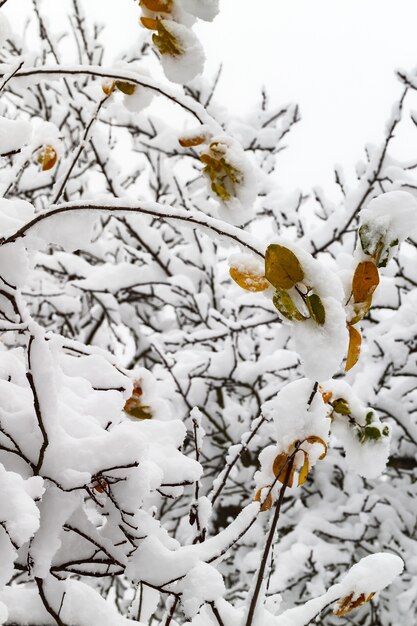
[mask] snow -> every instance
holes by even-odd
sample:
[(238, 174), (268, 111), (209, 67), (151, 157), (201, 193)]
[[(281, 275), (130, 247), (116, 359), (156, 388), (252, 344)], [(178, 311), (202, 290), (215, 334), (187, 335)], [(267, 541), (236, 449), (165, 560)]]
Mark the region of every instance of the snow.
[(215, 601), (225, 593), (225, 588), (222, 575), (213, 566), (200, 562), (189, 570), (180, 583), (180, 587), (182, 591), (182, 604), (187, 617), (192, 617), (195, 615), (202, 604)]
[[(347, 382), (340, 380), (332, 380), (322, 384), (324, 391), (333, 393), (331, 402), (340, 398), (347, 401), (350, 411), (350, 416), (360, 427), (365, 427), (367, 415), (371, 416), (371, 426), (381, 431), (381, 437), (375, 440), (368, 438), (361, 442), (360, 433), (348, 416), (333, 411), (332, 433), (343, 445), (346, 455), (346, 462), (349, 470), (369, 479), (373, 479), (379, 477), (385, 469), (390, 450), (390, 427), (386, 424), (382, 424), (376, 411), (371, 407), (366, 407)], [(385, 428), (386, 434), (383, 434)]]
[[(346, 326), (346, 314), (343, 302), (344, 298), (343, 286), (337, 273), (323, 263), (315, 259), (300, 246), (286, 239), (279, 238), (273, 240), (273, 242), (288, 248), (296, 255), (304, 272), (303, 284), (312, 288), (314, 292), (320, 297), (326, 313), (324, 325), (319, 325), (312, 319), (301, 321), (290, 322), (284, 319), (283, 323), (290, 324), (295, 347), (301, 358), (305, 375), (313, 380), (319, 381), (328, 379), (337, 372), (348, 349), (348, 332)], [(297, 305), (298, 297), (294, 288), (289, 291)]]
[(387, 243), (396, 240), (403, 241), (408, 237), (413, 237), (417, 236), (417, 200), (411, 193), (397, 190), (381, 194), (375, 198), (361, 211), (360, 216), (361, 224), (371, 224), (372, 228), (386, 234), (386, 239)]
[(180, 3), (184, 10), (188, 12), (197, 17), (206, 21), (212, 21), (218, 13), (219, 9), (219, 0), (204, 0), (202, 3), (201, 0), (179, 0)]
[(27, 122), (23, 120), (16, 120), (8, 119), (0, 115), (0, 154), (5, 154), (19, 149), (29, 141), (31, 133), (31, 125)]
[(39, 510), (36, 504), (35, 500), (40, 499), (44, 491), (43, 480), (40, 476), (36, 476), (25, 479), (15, 472), (7, 471), (1, 463), (0, 466), (0, 483), (1, 487), (0, 510), (0, 520), (6, 529), (12, 540), (19, 546), (28, 541), (34, 534), (39, 527)]
[(160, 57), (162, 67), (167, 78), (174, 83), (187, 84), (203, 71), (205, 56), (202, 45), (195, 34), (186, 26), (171, 20), (161, 20), (164, 27), (175, 39), (181, 51), (180, 55), (162, 54)]

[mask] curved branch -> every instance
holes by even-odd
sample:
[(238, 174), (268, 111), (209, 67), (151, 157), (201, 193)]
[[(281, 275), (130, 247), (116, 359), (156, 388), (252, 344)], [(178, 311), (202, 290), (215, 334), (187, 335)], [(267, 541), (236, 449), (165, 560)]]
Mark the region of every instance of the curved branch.
[(137, 214), (145, 215), (168, 222), (181, 223), (195, 229), (202, 228), (214, 233), (247, 249), (263, 259), (264, 257), (262, 245), (254, 237), (242, 230), (223, 221), (206, 215), (199, 211), (188, 211), (183, 209), (166, 206), (153, 202), (144, 202), (136, 205), (133, 201), (114, 199), (102, 204), (97, 202), (81, 201), (69, 202), (54, 206), (47, 211), (37, 215), (7, 238), (0, 239), (0, 245), (11, 243), (23, 237), (40, 223), (56, 215), (73, 213), (92, 212), (109, 213), (118, 216), (122, 215)]
[[(19, 70), (13, 74), (13, 79), (33, 77), (38, 79), (42, 77), (58, 78), (70, 76), (88, 76), (96, 78), (104, 78), (127, 82), (149, 89), (163, 96), (181, 107), (196, 118), (202, 124), (207, 124), (213, 128), (216, 132), (221, 132), (221, 126), (208, 114), (203, 106), (192, 98), (178, 92), (165, 85), (163, 87), (156, 81), (149, 77), (130, 71), (125, 71), (121, 69), (107, 69), (100, 66), (78, 65), (71, 66), (55, 65), (50, 65), (46, 66), (30, 67)], [(0, 78), (8, 76), (6, 73), (0, 73)]]

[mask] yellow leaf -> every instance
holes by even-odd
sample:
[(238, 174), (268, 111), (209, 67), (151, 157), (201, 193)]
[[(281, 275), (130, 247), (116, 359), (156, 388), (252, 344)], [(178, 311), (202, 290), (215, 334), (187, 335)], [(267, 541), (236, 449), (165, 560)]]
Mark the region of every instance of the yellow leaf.
[(310, 468), (309, 460), (308, 455), (304, 450), (300, 450), (304, 455), (304, 461), (301, 469), (299, 473), (298, 482), (298, 486), (304, 484), (307, 479)]
[(38, 162), (41, 166), (42, 171), (46, 171), (52, 169), (56, 163), (58, 156), (56, 150), (50, 145), (46, 145), (38, 152), (37, 159)]
[(242, 288), (248, 291), (255, 292), (263, 291), (269, 288), (269, 284), (265, 277), (259, 274), (252, 272), (243, 272), (232, 266), (229, 271), (231, 278)]
[(267, 247), (265, 258), (265, 275), (269, 282), (277, 289), (290, 289), (298, 282), (302, 281), (304, 277), (304, 272), (299, 261), (294, 253), (286, 247), (276, 244), (272, 244)]
[(360, 354), (362, 338), (360, 332), (355, 328), (352, 325), (348, 324), (349, 338), (349, 344), (347, 357), (345, 367), (345, 371), (349, 371), (357, 362), (359, 358)]
[(371, 261), (363, 261), (357, 266), (353, 277), (352, 286), (352, 291), (355, 304), (356, 303), (361, 303), (366, 301), (372, 295), (379, 283), (379, 274), (376, 265)]
[(319, 460), (323, 460), (327, 454), (328, 448), (328, 447), (325, 441), (321, 438), (317, 436), (313, 435), (308, 437), (304, 440), (311, 444), (313, 444), (318, 443), (322, 445), (324, 449), (324, 451), (320, 457), (319, 456)]
[[(273, 502), (271, 493), (268, 493), (268, 494), (264, 502), (261, 504), (260, 511), (263, 512), (268, 510), (271, 509)], [(270, 485), (266, 485), (268, 486), (259, 489), (256, 493), (254, 499), (254, 501), (259, 502), (261, 502), (262, 493), (263, 489), (270, 487)]]

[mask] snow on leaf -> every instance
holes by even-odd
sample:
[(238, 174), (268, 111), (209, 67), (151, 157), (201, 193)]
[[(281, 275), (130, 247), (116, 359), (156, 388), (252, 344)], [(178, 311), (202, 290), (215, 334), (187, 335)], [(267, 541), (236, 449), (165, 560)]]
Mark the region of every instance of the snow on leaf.
[(299, 310), (296, 306), (292, 299), (290, 295), (286, 290), (277, 288), (273, 297), (273, 303), (276, 308), (282, 316), (291, 321), (297, 320), (300, 321), (307, 319)]

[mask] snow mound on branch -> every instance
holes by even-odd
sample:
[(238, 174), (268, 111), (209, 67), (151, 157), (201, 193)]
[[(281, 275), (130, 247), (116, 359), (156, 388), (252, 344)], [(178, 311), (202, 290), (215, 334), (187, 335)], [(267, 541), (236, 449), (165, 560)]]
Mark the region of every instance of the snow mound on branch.
[(206, 602), (211, 602), (216, 600), (225, 593), (225, 588), (222, 575), (212, 566), (206, 563), (200, 562), (191, 569), (180, 583), (182, 590), (182, 605), (187, 616), (192, 617), (196, 614), (201, 606)]
[[(314, 385), (309, 379), (300, 379), (287, 384), (274, 398), (264, 403), (261, 408), (262, 414), (268, 419), (272, 420), (275, 428), (275, 433), (278, 447), (274, 450), (278, 453), (286, 451), (295, 440), (301, 441), (310, 436), (318, 436), (326, 442), (329, 434), (330, 420), (327, 415), (327, 409), (318, 390), (314, 393)], [(318, 456), (324, 451), (320, 448)], [(310, 403), (310, 397), (315, 393)]]
[(31, 133), (31, 126), (28, 122), (21, 120), (13, 120), (0, 116), (0, 154), (5, 154), (19, 149), (29, 141)]
[(408, 237), (413, 237), (417, 235), (417, 200), (411, 193), (397, 190), (384, 193), (375, 198), (360, 212), (361, 224), (371, 223), (378, 226), (382, 232), (387, 232), (387, 241), (396, 240), (403, 241)]
[(34, 500), (41, 498), (43, 491), (43, 479), (38, 476), (25, 479), (15, 472), (7, 471), (1, 463), (0, 466), (0, 520), (4, 525), (10, 537), (17, 545), (21, 545), (30, 539), (39, 527), (39, 511)]
[(367, 596), (372, 593), (378, 592), (392, 583), (395, 578), (401, 574), (404, 568), (404, 562), (400, 557), (394, 554), (381, 552), (373, 554), (363, 558), (349, 570), (340, 583), (346, 595), (353, 592), (354, 598), (363, 593)]
[[(349, 470), (369, 479), (377, 478), (384, 471), (389, 457), (390, 443), (389, 430), (387, 436), (382, 436), (376, 440), (370, 439), (363, 441), (359, 439), (357, 431), (351, 421), (352, 417), (358, 425), (362, 427), (366, 426), (366, 417), (371, 411), (372, 415), (372, 426), (382, 429), (383, 426), (375, 411), (365, 406), (354, 392), (347, 382), (340, 380), (331, 380), (322, 384), (326, 392), (332, 392), (333, 396), (332, 401), (342, 397), (348, 404), (350, 411), (350, 416), (333, 412), (332, 433), (343, 445), (346, 455), (346, 463)], [(384, 424), (384, 428), (390, 429), (388, 425)]]

